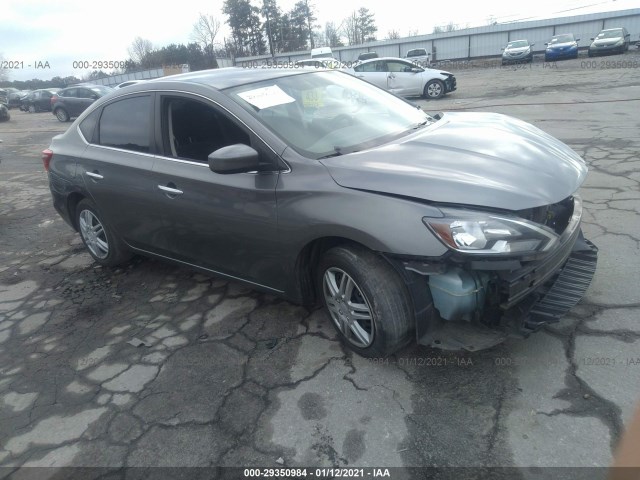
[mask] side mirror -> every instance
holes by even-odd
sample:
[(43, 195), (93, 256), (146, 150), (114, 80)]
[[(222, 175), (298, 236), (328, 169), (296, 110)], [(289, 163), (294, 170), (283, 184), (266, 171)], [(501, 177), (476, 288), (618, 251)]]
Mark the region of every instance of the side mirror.
[(531, 43), (533, 44), (530, 44), (530, 48), (531, 47), (535, 46), (535, 43)]
[(419, 73), (425, 71), (421, 68), (417, 67), (414, 67), (409, 70), (414, 73)]
[(91, 94), (90, 97), (90, 99), (95, 100), (97, 100), (99, 98), (97, 94)]
[(545, 46), (548, 46), (550, 44), (548, 43), (544, 43)]
[(580, 38), (578, 38), (576, 39), (575, 40), (576, 43), (580, 41)]
[(589, 39), (593, 41), (593, 40), (596, 38), (592, 37)]
[(505, 49), (506, 48), (501, 48), (501, 51), (504, 51)]
[(215, 173), (222, 174), (244, 173), (258, 170), (259, 166), (259, 155), (257, 151), (249, 146), (242, 144), (236, 144), (221, 148), (211, 153), (208, 157), (209, 169)]

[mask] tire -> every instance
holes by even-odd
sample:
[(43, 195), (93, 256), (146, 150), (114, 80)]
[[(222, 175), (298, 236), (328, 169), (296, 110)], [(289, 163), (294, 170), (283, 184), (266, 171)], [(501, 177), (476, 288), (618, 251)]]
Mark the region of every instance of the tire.
[(425, 98), (430, 99), (439, 99), (444, 95), (445, 91), (445, 87), (443, 81), (436, 79), (431, 80), (425, 85), (423, 94)]
[(411, 341), (415, 322), (408, 291), (401, 278), (385, 260), (363, 247), (351, 246), (338, 246), (326, 252), (320, 261), (316, 283), (319, 295), (327, 311), (328, 315), (342, 342), (350, 349), (364, 357), (385, 357), (393, 353)]
[(37, 111), (35, 107), (35, 105), (29, 105), (28, 110), (29, 113), (36, 113)]
[(61, 108), (57, 108), (54, 113), (57, 119), (61, 122), (68, 122), (70, 119), (69, 115), (65, 109)]
[(121, 240), (117, 237), (109, 226), (105, 223), (95, 205), (90, 199), (83, 199), (78, 204), (75, 210), (75, 219), (82, 241), (92, 257), (98, 263), (104, 266), (112, 267), (120, 265), (124, 263), (130, 259), (132, 255), (126, 248)]

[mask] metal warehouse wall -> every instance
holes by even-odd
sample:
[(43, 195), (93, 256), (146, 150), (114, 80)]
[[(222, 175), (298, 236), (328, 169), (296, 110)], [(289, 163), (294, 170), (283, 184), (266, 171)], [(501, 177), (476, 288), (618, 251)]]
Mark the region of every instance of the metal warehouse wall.
[[(630, 33), (632, 42), (636, 42), (640, 37), (640, 8), (635, 9), (558, 18), (479, 27), (438, 34), (432, 34), (393, 40), (371, 42), (366, 44), (333, 49), (334, 57), (344, 62), (355, 61), (361, 52), (374, 51), (381, 56), (405, 56), (407, 51), (414, 48), (425, 48), (429, 53), (435, 47), (435, 60), (458, 59), (466, 59), (476, 57), (498, 56), (509, 40), (527, 39), (536, 44), (535, 51), (544, 51), (544, 43), (549, 41), (552, 35), (563, 33), (573, 33), (580, 39), (579, 46), (587, 47), (594, 36), (603, 28), (626, 27)], [(276, 54), (276, 61), (294, 61), (310, 57), (310, 51)], [(240, 66), (254, 62), (271, 61), (269, 54), (261, 56), (236, 58), (235, 65)]]

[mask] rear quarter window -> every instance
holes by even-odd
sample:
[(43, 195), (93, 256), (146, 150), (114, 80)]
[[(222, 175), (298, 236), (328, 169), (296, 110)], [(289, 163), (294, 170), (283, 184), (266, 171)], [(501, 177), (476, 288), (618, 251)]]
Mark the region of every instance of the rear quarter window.
[(151, 112), (151, 96), (145, 95), (116, 101), (103, 107), (99, 123), (99, 145), (113, 147), (140, 152), (150, 152)]

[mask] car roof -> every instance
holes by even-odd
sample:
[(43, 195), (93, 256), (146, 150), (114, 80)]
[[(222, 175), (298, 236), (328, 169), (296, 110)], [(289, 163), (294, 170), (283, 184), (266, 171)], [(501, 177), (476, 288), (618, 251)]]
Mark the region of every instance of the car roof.
[(519, 40), (511, 40), (507, 42), (508, 44), (518, 42), (524, 41), (528, 43), (528, 40), (526, 39), (521, 39)]
[(600, 30), (602, 31), (600, 33), (604, 32), (613, 31), (619, 31), (623, 30), (623, 27), (618, 27), (614, 28)]
[(142, 84), (148, 88), (161, 83), (168, 82), (186, 82), (206, 85), (220, 90), (249, 83), (295, 75), (304, 74), (309, 74), (311, 70), (299, 69), (301, 70), (292, 69), (254, 68), (226, 67), (228, 68), (213, 69), (186, 73), (162, 77), (156, 79), (148, 80)]

